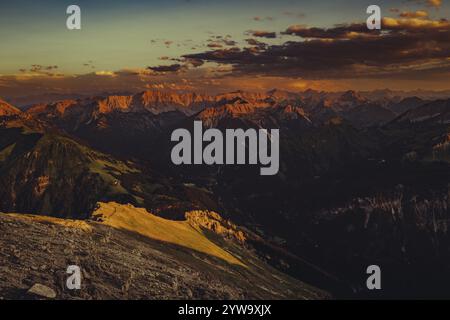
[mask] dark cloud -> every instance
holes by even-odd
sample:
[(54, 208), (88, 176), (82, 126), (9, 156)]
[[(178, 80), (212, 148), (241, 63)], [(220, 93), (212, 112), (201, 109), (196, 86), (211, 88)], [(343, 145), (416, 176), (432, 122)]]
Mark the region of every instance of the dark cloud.
[(91, 61), (87, 61), (89, 62), (83, 64), (84, 67), (89, 67), (87, 68), (95, 69), (95, 66), (93, 65), (93, 61), (89, 60)]
[(293, 25), (287, 28), (282, 34), (295, 35), (305, 38), (330, 39), (344, 39), (353, 38), (359, 36), (377, 36), (382, 32), (401, 32), (406, 33), (432, 31), (448, 31), (450, 25), (449, 21), (445, 19), (437, 20), (431, 20), (427, 19), (427, 12), (422, 10), (414, 12), (403, 12), (401, 15), (404, 19), (398, 19), (386, 17), (382, 21), (382, 30), (380, 31), (367, 29), (366, 23), (341, 24), (330, 28), (326, 28), (308, 27), (304, 25)]
[(245, 40), (248, 44), (252, 46), (265, 47), (267, 44), (252, 38), (248, 39), (245, 39)]
[(35, 64), (31, 65), (31, 67), (29, 71), (32, 72), (40, 72), (44, 67), (41, 65), (40, 65)]
[(173, 65), (162, 66), (148, 67), (148, 69), (153, 71), (156, 72), (177, 72), (181, 70), (182, 66), (183, 65), (177, 64), (171, 64)]
[(274, 19), (273, 17), (269, 16), (264, 17), (258, 16), (253, 17), (253, 20), (256, 21), (273, 21)]
[(235, 46), (237, 44), (236, 41), (229, 39), (223, 39), (223, 43), (228, 46)]
[(310, 28), (306, 26), (302, 25), (294, 25), (287, 28), (282, 34), (293, 35), (299, 36), (305, 38), (332, 39), (341, 39), (348, 38), (352, 34), (357, 33), (362, 34), (364, 33), (369, 34), (374, 34), (373, 30), (368, 30), (367, 25), (363, 23), (358, 24), (354, 24), (337, 26), (333, 28), (320, 28), (314, 27)]
[(204, 61), (200, 59), (185, 59), (185, 63), (186, 65), (194, 67), (194, 68), (202, 66), (204, 63)]
[(299, 18), (303, 18), (306, 17), (306, 14), (302, 12), (296, 12), (298, 13), (288, 11), (285, 11), (284, 13), (283, 11), (283, 15), (291, 17)]
[(29, 69), (23, 68), (22, 68), (18, 70), (22, 73), (30, 72), (29, 73), (40, 75), (53, 76), (60, 75), (53, 72), (51, 72), (59, 68), (57, 65), (43, 66), (45, 65), (36, 64), (32, 64)]
[(234, 46), (238, 43), (236, 41), (232, 40), (230, 35), (226, 35), (228, 36), (212, 36), (211, 39), (209, 39), (206, 41), (210, 44), (206, 45), (211, 48), (221, 48), (224, 46)]
[(382, 19), (382, 30), (369, 30), (365, 23), (341, 24), (331, 28), (323, 28), (309, 27), (302, 25), (294, 25), (287, 28), (282, 34), (295, 35), (305, 38), (328, 39), (345, 39), (354, 38), (360, 36), (378, 36), (382, 33), (394, 34), (395, 32), (405, 34), (416, 32), (420, 33), (432, 31), (439, 32), (445, 32), (450, 30), (450, 23), (447, 19), (433, 20), (426, 19), (427, 16), (425, 11), (418, 11), (414, 12), (403, 12), (403, 19), (398, 19), (386, 17)]
[(265, 31), (259, 30), (250, 30), (246, 32), (246, 33), (254, 37), (272, 38), (276, 38), (277, 37), (276, 32)]
[[(185, 55), (184, 57), (222, 64), (231, 66), (235, 75), (259, 74), (257, 75), (297, 77), (307, 79), (324, 79), (357, 78), (363, 77), (372, 78), (403, 77), (407, 78), (409, 74), (418, 74), (422, 71), (427, 74), (443, 72), (450, 66), (450, 23), (444, 19), (439, 20), (417, 19), (404, 19), (384, 18), (381, 32), (375, 30), (369, 31), (364, 23), (358, 24), (339, 25), (332, 28), (310, 28), (302, 26), (288, 28), (285, 33), (302, 37), (308, 40), (290, 41), (280, 45), (269, 45), (242, 49), (236, 47), (195, 54)], [(250, 45), (258, 45), (251, 38), (247, 40)]]

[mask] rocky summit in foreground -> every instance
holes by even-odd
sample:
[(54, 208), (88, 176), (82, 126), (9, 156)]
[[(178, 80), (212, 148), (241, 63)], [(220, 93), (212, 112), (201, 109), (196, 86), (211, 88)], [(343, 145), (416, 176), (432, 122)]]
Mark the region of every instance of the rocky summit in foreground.
[[(185, 221), (171, 221), (154, 216), (143, 209), (138, 209), (130, 205), (121, 205), (114, 203), (101, 203), (93, 216), (92, 220), (72, 220), (30, 215), (10, 214), (0, 214), (0, 299), (290, 299), (318, 299), (329, 298), (328, 294), (283, 274), (264, 263), (240, 242), (243, 235), (233, 231), (232, 225), (222, 225), (216, 220), (209, 223), (217, 233), (207, 230), (206, 213), (190, 212)], [(67, 270), (68, 265), (78, 265), (82, 272), (81, 290), (70, 290), (66, 288)]]

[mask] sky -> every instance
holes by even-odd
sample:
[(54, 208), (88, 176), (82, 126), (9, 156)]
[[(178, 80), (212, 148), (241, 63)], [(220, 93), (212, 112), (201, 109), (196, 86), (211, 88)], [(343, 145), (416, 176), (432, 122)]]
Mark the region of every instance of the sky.
[[(352, 0), (303, 1), (289, 0), (268, 1), (264, 0), (167, 0), (163, 1), (113, 0), (48, 0), (34, 1), (0, 2), (0, 95), (13, 96), (46, 92), (66, 92), (93, 93), (105, 91), (139, 91), (152, 88), (182, 90), (221, 91), (241, 89), (250, 90), (266, 90), (275, 87), (291, 90), (301, 90), (309, 88), (324, 90), (343, 90), (347, 89), (368, 90), (388, 87), (400, 90), (426, 89), (431, 90), (450, 90), (450, 24), (450, 6), (447, 0), (400, 0), (378, 1)], [(382, 10), (383, 24), (381, 32), (370, 32), (363, 27), (368, 16), (365, 9), (372, 4), (378, 4)], [(66, 8), (74, 3), (81, 8), (81, 30), (68, 30), (66, 26)]]

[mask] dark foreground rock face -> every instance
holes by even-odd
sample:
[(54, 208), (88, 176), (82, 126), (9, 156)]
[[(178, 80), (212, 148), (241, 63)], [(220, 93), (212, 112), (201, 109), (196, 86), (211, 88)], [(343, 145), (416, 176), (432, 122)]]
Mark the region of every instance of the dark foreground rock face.
[[(326, 293), (285, 275), (266, 265), (256, 258), (250, 251), (243, 249), (241, 259), (247, 267), (230, 264), (220, 259), (182, 247), (161, 242), (93, 222), (60, 220), (56, 223), (49, 218), (4, 214), (0, 214), (0, 299), (45, 299), (45, 296), (33, 294), (32, 288), (45, 286), (46, 292), (56, 292), (56, 299), (321, 299), (330, 297)], [(70, 275), (66, 273), (67, 266), (74, 264), (80, 266), (82, 273), (81, 290), (69, 290), (66, 286), (66, 280)]]

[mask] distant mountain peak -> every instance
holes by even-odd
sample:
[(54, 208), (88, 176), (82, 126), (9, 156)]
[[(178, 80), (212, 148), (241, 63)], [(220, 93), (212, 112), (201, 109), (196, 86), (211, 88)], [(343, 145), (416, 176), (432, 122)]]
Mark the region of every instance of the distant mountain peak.
[(5, 101), (1, 99), (0, 100), (0, 116), (8, 116), (17, 115), (21, 113), (21, 111), (17, 108), (13, 106)]
[(340, 99), (346, 101), (366, 101), (366, 98), (365, 98), (357, 92), (353, 90), (349, 90), (342, 94), (342, 95)]

